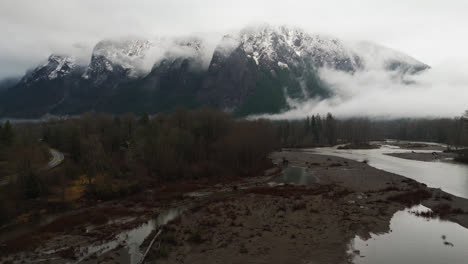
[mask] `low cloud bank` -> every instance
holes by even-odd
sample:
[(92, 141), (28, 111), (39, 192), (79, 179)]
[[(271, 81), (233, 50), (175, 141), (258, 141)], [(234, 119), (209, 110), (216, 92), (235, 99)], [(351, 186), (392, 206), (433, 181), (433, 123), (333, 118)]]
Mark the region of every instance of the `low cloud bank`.
[(433, 67), (426, 71), (416, 75), (401, 77), (397, 73), (378, 70), (371, 70), (358, 72), (351, 74), (325, 69), (319, 72), (320, 77), (330, 86), (334, 94), (331, 98), (323, 100), (311, 99), (304, 102), (291, 102), (292, 109), (279, 114), (255, 116), (251, 118), (284, 119), (299, 119), (311, 114), (325, 114), (329, 112), (341, 118), (360, 117), (366, 117), (384, 119), (389, 119), (405, 117), (422, 118), (449, 117), (460, 116), (468, 107), (468, 63), (459, 61), (450, 61)]

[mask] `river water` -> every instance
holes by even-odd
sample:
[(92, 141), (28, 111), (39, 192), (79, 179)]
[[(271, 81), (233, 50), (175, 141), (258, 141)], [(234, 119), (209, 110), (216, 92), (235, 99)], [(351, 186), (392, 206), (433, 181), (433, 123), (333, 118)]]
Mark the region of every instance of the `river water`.
[(119, 234), (112, 240), (105, 243), (99, 243), (90, 245), (79, 249), (81, 257), (75, 262), (85, 264), (90, 263), (94, 263), (94, 261), (86, 261), (84, 260), (93, 254), (101, 255), (117, 248), (121, 245), (119, 252), (119, 263), (138, 264), (142, 258), (144, 249), (140, 249), (140, 247), (146, 238), (157, 228), (163, 226), (181, 214), (186, 209), (182, 207), (178, 207), (176, 208), (172, 208), (160, 214), (156, 219), (152, 219), (145, 223), (133, 229), (125, 231)]
[[(371, 238), (366, 241), (357, 236), (350, 244), (350, 252), (355, 252), (353, 262), (357, 264), (368, 264), (375, 263), (384, 264), (409, 263), (440, 264), (444, 263), (457, 264), (468, 264), (468, 229), (455, 223), (438, 219), (426, 219), (415, 215), (409, 211), (424, 211), (431, 210), (421, 205), (412, 208), (403, 210), (395, 213), (391, 220), (390, 225), (391, 232), (384, 234), (372, 234)], [(307, 149), (303, 151), (346, 158), (358, 161), (366, 160), (370, 166), (410, 178), (434, 188), (440, 188), (447, 192), (460, 197), (468, 198), (468, 166), (447, 160), (429, 162), (409, 160), (391, 156), (384, 154), (391, 153), (400, 153), (413, 151), (385, 144), (380, 149), (362, 150), (340, 150), (336, 148), (327, 148)], [(434, 150), (413, 150), (417, 152), (434, 152)]]
[(312, 171), (306, 168), (296, 167), (286, 167), (279, 176), (271, 180), (272, 183), (279, 183), (294, 184), (303, 185), (310, 184), (318, 182), (318, 178), (314, 175)]
[[(340, 150), (335, 147), (331, 148), (304, 149), (304, 151), (308, 151), (319, 154), (336, 156), (359, 161), (367, 160), (369, 165), (373, 167), (410, 178), (434, 188), (439, 188), (458, 197), (468, 198), (468, 165), (456, 163), (448, 160), (429, 162), (411, 160), (385, 155), (387, 153), (394, 153), (411, 152), (412, 150), (401, 149), (397, 147), (389, 145), (382, 145), (381, 149), (361, 150)], [(417, 152), (441, 152), (432, 150), (413, 150)]]
[(420, 205), (412, 208), (403, 210), (395, 213), (391, 221), (390, 226), (391, 232), (379, 235), (373, 234), (371, 238), (366, 241), (357, 236), (350, 244), (350, 252), (358, 250), (353, 259), (354, 264), (390, 264), (403, 263), (414, 264), (418, 263), (431, 264), (464, 264), (468, 263), (468, 229), (465, 228), (455, 223), (438, 219), (427, 219), (415, 216), (411, 211), (424, 211), (431, 210)]

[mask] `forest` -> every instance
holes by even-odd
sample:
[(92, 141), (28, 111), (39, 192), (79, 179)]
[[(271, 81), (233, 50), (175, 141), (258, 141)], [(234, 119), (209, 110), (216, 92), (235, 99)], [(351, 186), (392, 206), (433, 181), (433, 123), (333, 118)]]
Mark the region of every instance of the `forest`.
[[(12, 124), (8, 122), (0, 126), (0, 188), (4, 190), (0, 194), (0, 223), (5, 223), (16, 217), (24, 217), (41, 212), (31, 212), (31, 208), (39, 208), (46, 206), (49, 212), (64, 210), (74, 206), (78, 202), (115, 199), (156, 187), (169, 182), (206, 179), (212, 181), (260, 175), (272, 165), (268, 157), (271, 152), (284, 148), (332, 146), (339, 144), (353, 144), (357, 146), (376, 140), (391, 139), (447, 143), (451, 150), (459, 152), (459, 160), (467, 162), (467, 151), (462, 149), (468, 145), (468, 112), (458, 118), (423, 119), (373, 120), (367, 118), (339, 119), (330, 114), (324, 116), (312, 115), (304, 119), (279, 121), (236, 119), (222, 111), (211, 109), (190, 110), (179, 108), (168, 114), (135, 116), (131, 114), (116, 116), (97, 113), (86, 113), (78, 118), (52, 119), (46, 122)], [(65, 154), (64, 163), (51, 171), (44, 167), (51, 158), (49, 152), (50, 147)]]

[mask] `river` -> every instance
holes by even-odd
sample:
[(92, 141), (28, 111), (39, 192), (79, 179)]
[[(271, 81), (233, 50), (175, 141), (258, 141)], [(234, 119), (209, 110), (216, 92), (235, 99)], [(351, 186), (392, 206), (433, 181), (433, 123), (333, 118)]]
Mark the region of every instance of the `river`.
[[(390, 145), (383, 145), (380, 149), (361, 150), (340, 150), (335, 147), (331, 148), (326, 148), (304, 149), (304, 151), (308, 151), (314, 153), (341, 157), (359, 161), (367, 160), (369, 165), (373, 167), (410, 178), (434, 188), (439, 188), (444, 191), (463, 198), (468, 198), (468, 165), (456, 163), (452, 161), (446, 160), (430, 162), (410, 160), (391, 156), (384, 154), (391, 153), (411, 152), (412, 150), (403, 149)], [(413, 150), (417, 152), (441, 152), (433, 150)]]
[(353, 259), (354, 264), (370, 264), (377, 263), (382, 264), (409, 263), (439, 264), (443, 263), (458, 264), (466, 264), (468, 259), (468, 229), (465, 228), (455, 223), (438, 219), (427, 219), (415, 216), (412, 212), (417, 211), (425, 211), (430, 210), (420, 205), (395, 213), (390, 223), (391, 232), (384, 234), (372, 234), (371, 239), (365, 240), (357, 236), (350, 244), (350, 252), (355, 252)]
[[(410, 211), (424, 211), (431, 210), (421, 205), (396, 212), (392, 218), (390, 224), (391, 232), (384, 234), (372, 234), (371, 238), (366, 240), (356, 236), (350, 243), (350, 252), (354, 252), (353, 262), (357, 264), (378, 263), (384, 264), (403, 263), (414, 263), (437, 264), (443, 263), (460, 264), (468, 263), (468, 229), (452, 222), (438, 219), (426, 219), (415, 215)], [(449, 160), (427, 162), (411, 160), (385, 155), (389, 153), (411, 152), (412, 150), (403, 149), (390, 145), (383, 144), (381, 148), (368, 150), (340, 150), (335, 147), (331, 148), (304, 149), (303, 151), (346, 158), (358, 161), (367, 161), (370, 166), (410, 178), (434, 188), (439, 188), (458, 197), (468, 198), (468, 165), (459, 164)], [(434, 150), (414, 150), (418, 152), (434, 152)]]

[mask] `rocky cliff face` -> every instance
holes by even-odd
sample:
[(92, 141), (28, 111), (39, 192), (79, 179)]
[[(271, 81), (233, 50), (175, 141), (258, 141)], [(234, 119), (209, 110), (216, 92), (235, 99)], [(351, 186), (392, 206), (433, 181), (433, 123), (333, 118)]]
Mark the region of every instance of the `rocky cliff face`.
[(53, 111), (56, 106), (65, 100), (69, 93), (72, 80), (81, 75), (85, 68), (75, 63), (74, 57), (52, 54), (45, 63), (26, 73), (24, 77), (15, 85), (2, 93), (0, 97), (0, 111), (4, 116), (15, 117), (35, 117)]
[(75, 62), (75, 58), (68, 56), (64, 56), (53, 54), (49, 56), (49, 57), (46, 63), (37, 67), (33, 70), (26, 74), (20, 82), (27, 84), (31, 84), (38, 81), (45, 80), (53, 80), (58, 78), (62, 78), (72, 73), (78, 66)]
[(208, 73), (207, 77), (199, 94), (200, 101), (242, 114), (253, 113), (268, 113), (277, 112), (288, 107), (287, 98), (306, 100), (313, 97), (329, 97), (329, 92), (317, 76), (317, 70), (323, 67), (327, 67), (342, 71), (353, 72), (362, 67), (358, 56), (347, 50), (339, 40), (325, 36), (315, 35), (310, 35), (299, 29), (284, 27), (261, 26), (242, 30), (237, 36), (226, 35), (215, 51)]
[(293, 101), (325, 98), (331, 95), (330, 89), (320, 80), (318, 72), (324, 68), (351, 74), (372, 69), (387, 71), (399, 77), (425, 70), (428, 66), (402, 53), (367, 42), (351, 45), (333, 37), (308, 33), (300, 29), (291, 27), (265, 25), (242, 29), (238, 33), (224, 36), (213, 52), (209, 51), (205, 42), (198, 37), (178, 38), (105, 40), (98, 43), (94, 48), (89, 65), (78, 65), (71, 56), (51, 55), (46, 63), (29, 72), (15, 85), (2, 93), (0, 97), (0, 116), (37, 117), (47, 113), (58, 114), (77, 114), (87, 111), (102, 111), (114, 113), (133, 112), (137, 113), (167, 111), (178, 105), (196, 107), (204, 105), (218, 107), (241, 116), (256, 113), (275, 113), (288, 109)]

